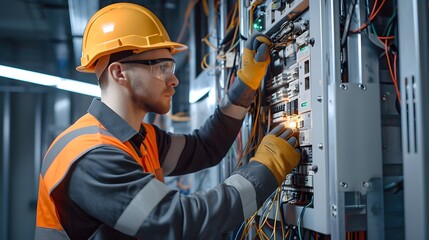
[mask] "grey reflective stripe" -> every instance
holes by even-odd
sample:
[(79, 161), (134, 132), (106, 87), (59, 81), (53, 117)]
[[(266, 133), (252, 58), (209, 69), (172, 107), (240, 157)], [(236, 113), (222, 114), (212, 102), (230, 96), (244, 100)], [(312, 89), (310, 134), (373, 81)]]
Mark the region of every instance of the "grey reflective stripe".
[(244, 118), (247, 113), (249, 108), (246, 108), (232, 104), (227, 95), (225, 95), (221, 100), (219, 104), (219, 107), (222, 113), (233, 118), (240, 120)]
[(237, 189), (239, 193), (243, 209), (244, 220), (245, 219), (247, 219), (253, 215), (257, 210), (256, 196), (256, 192), (254, 187), (251, 182), (242, 176), (238, 174), (234, 174), (228, 178), (224, 181), (225, 184), (230, 185)]
[(101, 132), (106, 135), (111, 135), (104, 130), (96, 126), (89, 126), (83, 128), (77, 129), (66, 134), (53, 145), (50, 150), (46, 155), (44, 160), (42, 164), (41, 173), (42, 177), (44, 177), (49, 167), (60, 152), (68, 143), (77, 137), (81, 135), (90, 134), (94, 134), (100, 132)]
[(59, 230), (48, 228), (46, 228), (36, 227), (35, 232), (35, 240), (69, 240), (69, 238), (67, 234), (63, 230)]
[(114, 228), (121, 232), (131, 236), (135, 236), (135, 235), (142, 224), (144, 222), (151, 212), (158, 204), (171, 190), (165, 185), (156, 179), (152, 179), (148, 184), (144, 186), (141, 190), (134, 198), (125, 209), (115, 224)]
[(182, 135), (171, 135), (171, 142), (170, 147), (166, 155), (166, 157), (163, 163), (162, 167), (165, 175), (169, 175), (176, 167), (180, 156), (184, 148), (186, 140), (184, 136)]

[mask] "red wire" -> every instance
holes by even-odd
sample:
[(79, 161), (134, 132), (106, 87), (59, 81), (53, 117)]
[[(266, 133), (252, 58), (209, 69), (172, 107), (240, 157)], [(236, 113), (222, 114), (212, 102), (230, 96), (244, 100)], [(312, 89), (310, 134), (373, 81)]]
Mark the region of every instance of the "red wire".
[(365, 240), (365, 231), (360, 231), (359, 234), (359, 240)]
[[(266, 224), (272, 229), (274, 229), (274, 227), (268, 222), (270, 221), (266, 221), (265, 224)], [(281, 229), (283, 227), (280, 226), (275, 229)]]

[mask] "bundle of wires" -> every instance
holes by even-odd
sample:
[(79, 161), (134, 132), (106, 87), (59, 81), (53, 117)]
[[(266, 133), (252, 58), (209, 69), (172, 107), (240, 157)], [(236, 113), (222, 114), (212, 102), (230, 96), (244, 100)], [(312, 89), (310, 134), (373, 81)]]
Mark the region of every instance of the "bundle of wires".
[[(240, 236), (239, 240), (240, 239), (246, 239), (250, 234), (252, 229), (254, 229), (256, 236), (260, 239), (276, 239), (278, 229), (281, 229), (281, 235), (284, 240), (289, 234), (290, 228), (285, 233), (285, 224), (282, 217), (280, 220), (280, 226), (277, 226), (277, 221), (274, 219), (278, 219), (279, 213), (282, 211), (280, 202), (281, 200), (281, 188), (279, 188), (271, 194), (264, 203), (260, 211), (255, 212), (253, 216), (242, 223), (235, 238), (235, 240)], [(273, 224), (270, 224), (269, 217), (270, 214), (273, 209), (275, 209), (274, 218)], [(264, 230), (265, 225), (272, 230), (272, 231), (269, 237), (267, 234)], [(259, 216), (259, 220), (257, 220), (258, 214)]]

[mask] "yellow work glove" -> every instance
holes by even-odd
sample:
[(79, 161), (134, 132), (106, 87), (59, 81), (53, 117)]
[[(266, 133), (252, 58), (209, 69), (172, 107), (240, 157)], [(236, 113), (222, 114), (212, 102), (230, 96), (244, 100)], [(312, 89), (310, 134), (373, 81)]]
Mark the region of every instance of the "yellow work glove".
[(279, 186), (285, 179), (287, 174), (299, 163), (300, 158), (300, 154), (297, 148), (298, 144), (298, 140), (294, 137), (292, 129), (285, 127), (284, 124), (280, 124), (264, 137), (257, 150), (254, 157), (251, 158), (250, 161), (257, 161), (263, 164), (270, 169), (270, 170), (276, 178)]
[(242, 66), (237, 72), (238, 77), (247, 85), (253, 90), (257, 90), (259, 87), (263, 78), (266, 73), (267, 67), (270, 62), (270, 57), (269, 48), (271, 45), (271, 41), (267, 36), (260, 34), (254, 34), (249, 37), (245, 44), (245, 47), (242, 56)]
[(269, 49), (272, 42), (264, 35), (260, 34), (256, 34), (249, 37), (245, 44), (245, 47), (242, 56), (242, 67), (237, 72), (238, 76), (233, 83), (227, 93), (229, 100), (234, 104), (246, 108), (250, 106), (253, 101), (256, 91), (259, 87), (266, 73), (270, 60), (270, 54)]

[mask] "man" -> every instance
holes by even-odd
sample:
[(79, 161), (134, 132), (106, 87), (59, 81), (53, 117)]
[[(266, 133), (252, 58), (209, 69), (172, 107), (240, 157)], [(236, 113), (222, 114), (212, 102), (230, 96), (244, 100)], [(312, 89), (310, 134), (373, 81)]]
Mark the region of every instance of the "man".
[(298, 141), (291, 136), (294, 132), (281, 126), (265, 137), (250, 163), (240, 168), (223, 183), (206, 192), (183, 196), (163, 184), (163, 175), (183, 175), (218, 164), (229, 149), (241, 127), (244, 118), (269, 64), (269, 39), (263, 36), (252, 36), (248, 41), (243, 56), (243, 66), (238, 72), (238, 77), (211, 117), (201, 128), (188, 135), (175, 135), (164, 131), (152, 125), (141, 122), (147, 112), (162, 114), (169, 112), (171, 99), (178, 81), (174, 74), (175, 63), (171, 55), (188, 47), (179, 43), (172, 42), (161, 23), (153, 13), (140, 6), (128, 3), (116, 3), (101, 9), (90, 19), (83, 36), (83, 54), (78, 71), (96, 73), (101, 90), (101, 99), (94, 99), (87, 114), (58, 136), (46, 153), (41, 170), (35, 239), (217, 239), (235, 227), (255, 212), (284, 179), (286, 174), (299, 162), (299, 154), (295, 150)]

